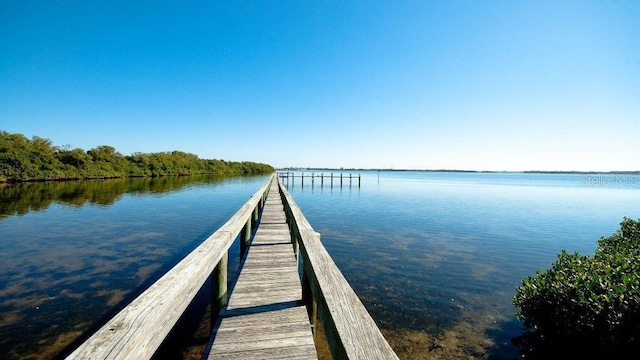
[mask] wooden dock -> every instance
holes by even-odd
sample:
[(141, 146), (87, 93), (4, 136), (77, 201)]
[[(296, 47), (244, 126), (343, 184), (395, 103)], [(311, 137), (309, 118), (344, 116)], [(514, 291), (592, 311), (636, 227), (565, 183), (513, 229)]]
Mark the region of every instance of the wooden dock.
[(292, 243), (282, 201), (279, 195), (278, 184), (274, 181), (267, 197), (260, 221), (243, 263), (241, 272), (226, 307), (221, 310), (208, 349), (208, 359), (317, 359), (312, 330), (306, 307), (302, 300), (302, 289), (298, 272), (298, 264)]
[(277, 175), (282, 182), (287, 186), (294, 186), (296, 178), (300, 179), (301, 186), (305, 185), (305, 179), (307, 179), (307, 183), (314, 187), (316, 182), (319, 182), (319, 187), (324, 187), (326, 182), (326, 184), (333, 189), (334, 183), (341, 188), (348, 182), (348, 186), (350, 187), (356, 182), (359, 189), (361, 186), (361, 174), (348, 174), (340, 172), (335, 174), (333, 173), (326, 174), (322, 173), (317, 174), (313, 172), (311, 173), (298, 173), (288, 172), (278, 172)]
[[(203, 359), (317, 359), (315, 324), (322, 327), (332, 359), (398, 359), (366, 309), (320, 241), (320, 234), (313, 229), (275, 173), (228, 221), (193, 251), (105, 324), (72, 352), (66, 359), (151, 359), (161, 344), (207, 280), (211, 279), (211, 301), (213, 312), (217, 316)], [(242, 254), (246, 252), (238, 279), (230, 295), (227, 288), (228, 250), (235, 241), (239, 241)]]

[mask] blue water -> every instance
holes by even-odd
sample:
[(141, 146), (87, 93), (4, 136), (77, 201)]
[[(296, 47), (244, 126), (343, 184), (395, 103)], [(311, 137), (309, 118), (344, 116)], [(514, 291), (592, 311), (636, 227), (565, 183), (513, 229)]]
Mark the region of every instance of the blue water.
[(616, 232), (623, 217), (640, 218), (640, 175), (613, 176), (565, 174), (391, 172), (362, 172), (361, 184), (328, 187), (310, 186), (310, 181), (285, 182), (311, 224), (321, 233), (324, 244), (378, 323), (383, 327), (425, 330), (442, 341), (456, 342), (448, 338), (464, 339), (475, 352), (469, 355), (495, 359), (513, 358), (518, 353), (510, 340), (521, 333), (520, 324), (514, 319), (515, 309), (511, 303), (514, 291), (524, 277), (535, 274), (536, 270), (548, 268), (561, 250), (590, 254), (596, 249), (598, 239)]
[[(598, 239), (616, 231), (623, 217), (640, 218), (640, 175), (615, 175), (415, 172), (393, 171), (363, 171), (360, 187), (357, 180), (330, 183), (325, 177), (322, 188), (319, 179), (285, 183), (343, 273), (402, 358), (425, 358), (436, 343), (442, 356), (509, 360), (518, 354), (510, 339), (522, 333), (510, 299), (523, 278), (549, 267), (561, 250), (590, 254), (596, 249)], [(113, 180), (82, 183), (52, 183), (2, 187), (0, 209), (0, 359), (49, 358), (102, 319), (117, 310), (187, 254), (228, 219), (262, 185), (267, 177), (224, 179)], [(230, 267), (238, 267), (237, 248), (233, 247)]]
[[(0, 359), (50, 359), (86, 331), (123, 306), (178, 262), (232, 216), (266, 181), (267, 177), (218, 179), (205, 177), (146, 179), (124, 179), (82, 182), (21, 184), (0, 187), (3, 211), (0, 215)], [(235, 246), (231, 251), (229, 265), (232, 272), (239, 264), (239, 250)]]

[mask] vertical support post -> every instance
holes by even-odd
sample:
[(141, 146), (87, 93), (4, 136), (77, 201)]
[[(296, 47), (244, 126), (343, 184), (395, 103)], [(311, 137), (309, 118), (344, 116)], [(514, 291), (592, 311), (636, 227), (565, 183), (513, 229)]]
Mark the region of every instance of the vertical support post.
[(260, 209), (262, 206), (264, 195), (263, 196), (258, 204), (257, 203), (255, 208), (254, 208), (252, 220), (253, 224), (256, 224), (258, 220), (259, 216), (259, 213)]
[(228, 252), (225, 252), (211, 275), (211, 328), (213, 328), (217, 317), (221, 309), (225, 307), (228, 303), (227, 283), (228, 279)]
[[(303, 263), (301, 267), (302, 271), (301, 277), (302, 293), (302, 297), (303, 301), (307, 306), (308, 313), (310, 321), (313, 331), (314, 338), (315, 340), (317, 326), (318, 312), (318, 304), (317, 300), (314, 295), (319, 290), (314, 291), (313, 287), (316, 282), (311, 280), (309, 277), (312, 272), (307, 267), (309, 263), (306, 263), (307, 259), (303, 254), (300, 258)], [(319, 241), (321, 235), (319, 233), (315, 233)]]
[(240, 242), (240, 257), (242, 258), (248, 247), (250, 242), (251, 234), (252, 230), (251, 229), (251, 225), (252, 221), (251, 217), (250, 217), (241, 232), (240, 237), (241, 237)]
[(304, 173), (302, 173), (301, 176), (301, 186), (304, 187)]
[(340, 173), (340, 186), (342, 189), (343, 181), (343, 175), (344, 174)]
[(314, 187), (314, 183), (315, 177), (314, 173), (312, 172), (311, 178), (312, 188)]
[(359, 173), (358, 178), (358, 186), (360, 189), (361, 185), (361, 176)]
[(306, 263), (304, 263), (304, 256), (299, 258), (303, 260), (301, 277), (302, 295), (303, 303), (307, 305), (308, 314), (313, 331), (315, 336), (316, 329), (317, 311), (317, 304), (314, 298), (310, 280), (308, 276), (308, 272), (306, 269)]
[(323, 183), (324, 173), (321, 173), (321, 177), (320, 175), (321, 179), (321, 187), (323, 187)]
[(288, 227), (290, 235), (291, 233), (292, 241), (293, 239), (293, 223), (291, 211), (288, 204), (286, 203), (284, 203), (285, 210), (285, 214), (286, 220)]
[(330, 182), (332, 188), (333, 186), (333, 173), (330, 174), (331, 181)]
[(313, 329), (314, 340), (316, 339), (317, 327), (318, 309), (317, 302), (314, 298), (311, 301), (311, 307), (310, 322)]
[(290, 219), (290, 229), (291, 237), (294, 253), (297, 259), (299, 259), (299, 249), (300, 235), (297, 226), (293, 225), (294, 221)]

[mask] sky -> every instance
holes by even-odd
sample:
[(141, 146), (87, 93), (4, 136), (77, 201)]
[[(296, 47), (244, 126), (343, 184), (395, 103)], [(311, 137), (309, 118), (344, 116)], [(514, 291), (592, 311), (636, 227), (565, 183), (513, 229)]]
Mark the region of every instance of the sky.
[(77, 1), (1, 0), (0, 5), (0, 131), (47, 138), (55, 145), (86, 149), (108, 144), (124, 155), (178, 150), (196, 154), (201, 158), (261, 162), (277, 167), (436, 169), (496, 171), (548, 170), (583, 171), (640, 170), (640, 0), (526, 1), (272, 1)]

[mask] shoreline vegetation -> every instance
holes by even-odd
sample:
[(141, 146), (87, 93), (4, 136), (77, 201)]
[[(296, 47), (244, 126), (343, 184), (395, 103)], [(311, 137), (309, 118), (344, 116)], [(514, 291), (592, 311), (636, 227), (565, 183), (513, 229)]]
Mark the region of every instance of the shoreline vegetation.
[(86, 151), (80, 148), (72, 148), (68, 146), (55, 146), (50, 140), (36, 136), (29, 139), (21, 134), (0, 131), (0, 183), (11, 183), (41, 181), (83, 180), (98, 179), (198, 175), (235, 176), (268, 174), (276, 171), (271, 165), (246, 161), (238, 162), (215, 159), (200, 159), (197, 155), (179, 151), (148, 153), (137, 152), (130, 155), (122, 155), (113, 146), (101, 145)]

